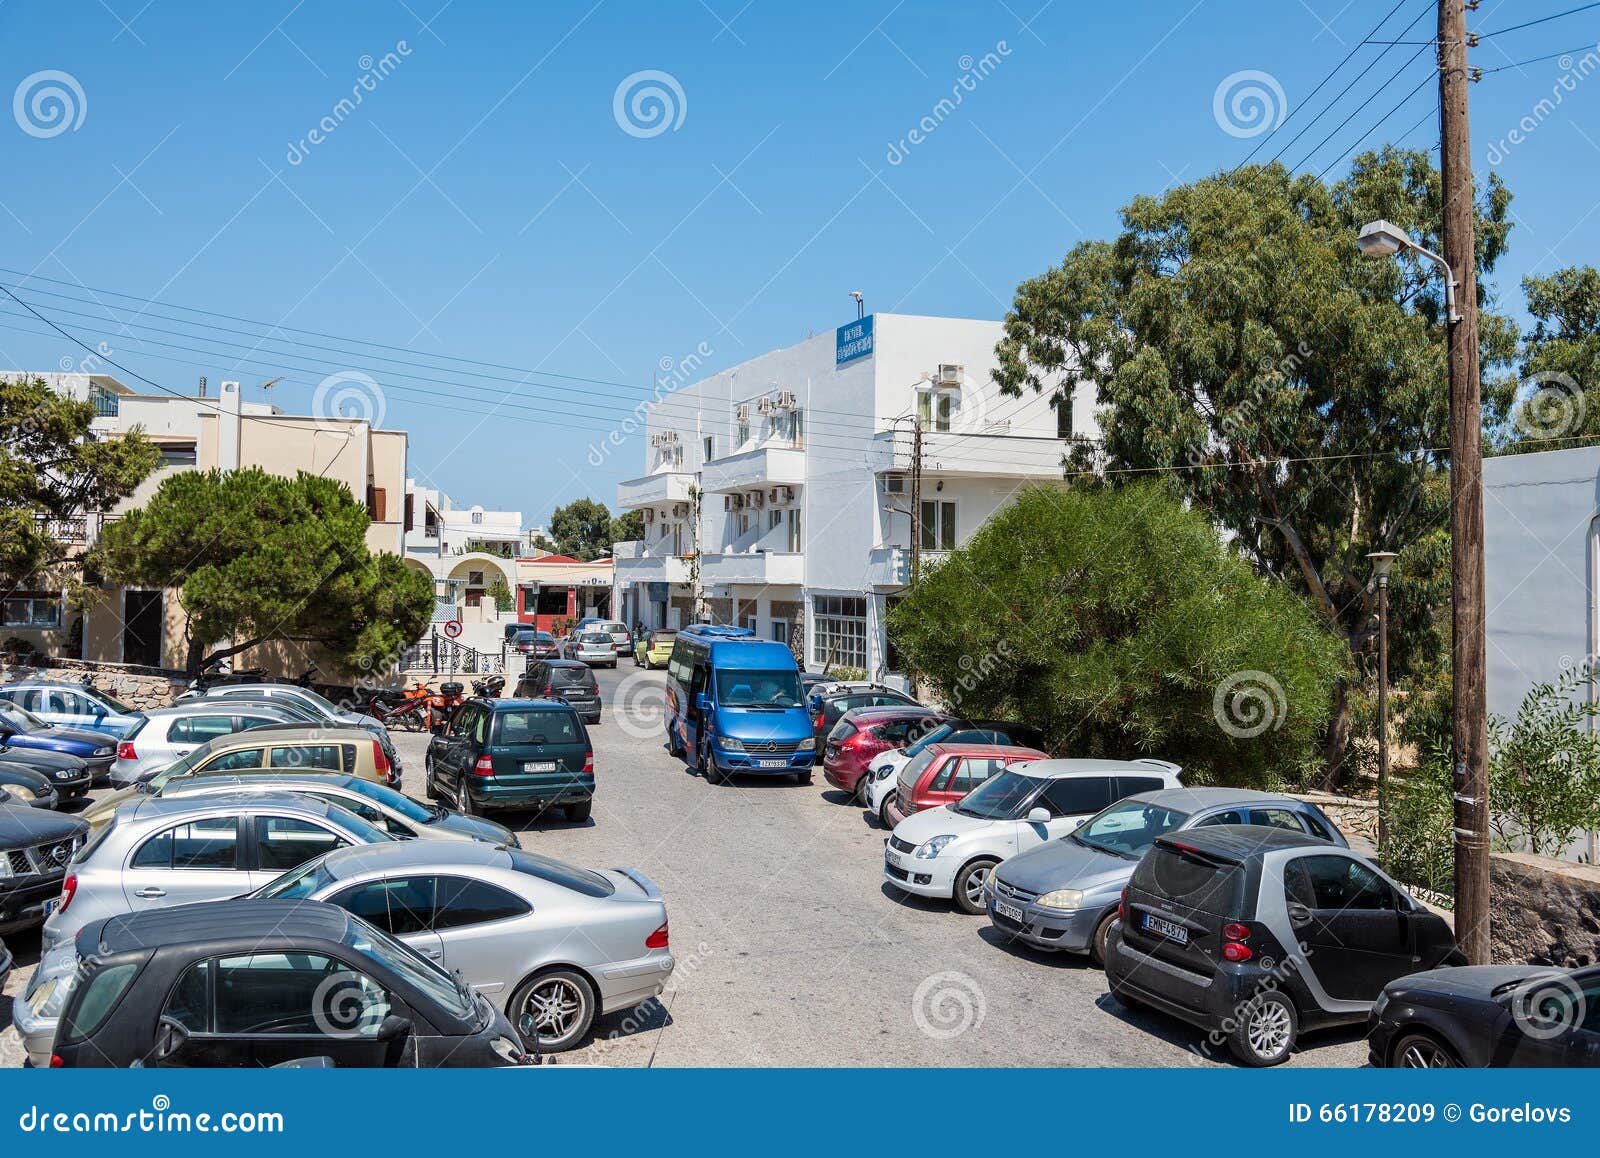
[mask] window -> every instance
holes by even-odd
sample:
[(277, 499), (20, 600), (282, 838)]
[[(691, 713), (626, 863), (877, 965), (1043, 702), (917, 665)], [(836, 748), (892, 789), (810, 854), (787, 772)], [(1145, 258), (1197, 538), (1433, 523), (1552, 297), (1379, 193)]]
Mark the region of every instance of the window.
[(768, 531), (779, 529), (783, 520), (783, 512), (778, 509), (770, 509), (768, 515)]
[(163, 1015), (171, 1018), (193, 1033), (206, 1033), (209, 1026), (209, 997), (210, 961), (201, 961), (193, 964), (186, 969), (169, 996)]
[(814, 635), (813, 640), (813, 662), (821, 665), (844, 666), (867, 669), (866, 624), (866, 601), (864, 597), (818, 595), (813, 600)]
[(319, 745), (274, 746), (270, 753), (270, 766), (274, 768), (295, 769), (314, 769), (338, 772), (343, 770), (342, 745), (334, 744)]
[(1070, 439), (1074, 437), (1073, 426), (1073, 412), (1072, 399), (1068, 397), (1058, 399), (1053, 403), (1056, 414), (1056, 436), (1061, 439)]
[(469, 570), (468, 575), (468, 586), (482, 587), (485, 583), (483, 570)]
[(263, 815), (255, 818), (258, 864), (263, 871), (283, 872), (350, 843), (330, 830), (301, 818)]
[(708, 436), (703, 439), (703, 447), (704, 461), (709, 462), (715, 458), (715, 441), (713, 436)]
[(960, 767), (951, 785), (951, 789), (964, 795), (980, 785), (998, 770), (1004, 761), (989, 757), (965, 757), (960, 760)]
[(1143, 792), (1157, 791), (1162, 789), (1166, 786), (1160, 777), (1125, 776), (1119, 776), (1117, 780), (1117, 785), (1115, 795), (1118, 799)]
[(433, 928), (438, 931), (514, 918), (530, 911), (530, 907), (526, 902), (503, 889), (485, 882), (441, 876), (437, 881), (437, 897)]
[(1360, 862), (1341, 856), (1305, 856), (1291, 863), (1284, 872), (1290, 898), (1319, 910), (1392, 910), (1397, 907), (1393, 891), (1383, 879)]
[(801, 552), (802, 530), (802, 511), (798, 508), (791, 508), (786, 511), (787, 533), (787, 551), (791, 553), (797, 553)]
[(78, 1001), (74, 1003), (69, 1000), (68, 1009), (58, 1031), (61, 1040), (68, 1043), (81, 1041), (99, 1029), (132, 981), (139, 967), (137, 963), (115, 965), (103, 970), (94, 976)]
[(956, 503), (948, 501), (922, 500), (921, 505), (920, 541), (922, 550), (950, 550), (956, 548)]
[(750, 530), (750, 515), (748, 511), (743, 511), (739, 517), (739, 532), (741, 536), (748, 534)]
[(174, 744), (203, 744), (212, 739), (234, 733), (234, 717), (226, 715), (180, 717), (171, 722), (167, 735), (168, 742)]
[(131, 868), (145, 868), (199, 870), (235, 870), (238, 866), (238, 837), (237, 822), (234, 817), (214, 817), (195, 821), (170, 828), (145, 842), (135, 853), (130, 863)]
[(436, 879), (430, 875), (413, 878), (396, 878), (356, 885), (330, 896), (328, 902), (346, 910), (394, 936), (399, 936), (426, 931), (432, 927), (435, 911)]
[(367, 502), (370, 520), (374, 522), (386, 522), (387, 506), (387, 498), (385, 488), (369, 485), (367, 489)]
[(59, 598), (44, 596), (19, 596), (5, 599), (3, 603), (3, 626), (14, 628), (48, 629), (60, 627), (61, 618), (61, 603)]
[(1313, 806), (1311, 810), (1301, 813), (1300, 816), (1314, 836), (1333, 842), (1334, 840), (1332, 823)]
[(1280, 808), (1257, 808), (1250, 811), (1250, 825), (1283, 829), (1298, 832), (1305, 832), (1304, 828), (1292, 811)]
[(789, 643), (789, 623), (779, 620), (774, 620), (771, 626), (771, 634), (773, 641), (785, 644)]
[(473, 510), (470, 514), (470, 521), (472, 525), (481, 525), (483, 522), (483, 512), (478, 510)]
[(918, 393), (917, 405), (919, 418), (924, 427), (930, 427), (937, 431), (949, 431), (951, 427), (951, 418), (954, 408), (954, 394), (947, 392), (923, 391)]
[(497, 713), (498, 725), (497, 743), (507, 745), (532, 744), (559, 744), (576, 742), (579, 734), (575, 714), (570, 711), (534, 709)]
[(1099, 776), (1069, 777), (1053, 779), (1048, 783), (1037, 804), (1050, 810), (1055, 817), (1071, 816), (1096, 813), (1110, 803), (1111, 778)]
[(297, 1035), (373, 1037), (390, 1009), (388, 993), (369, 978), (324, 955), (299, 953), (261, 953), (216, 961), (216, 1032), (220, 1034)]
[(506, 851), (513, 869), (592, 898), (603, 898), (613, 895), (614, 887), (608, 879), (595, 872), (544, 856), (509, 847)]
[(264, 767), (264, 748), (250, 748), (224, 753), (204, 764), (199, 771), (211, 773), (243, 769), (252, 769)]
[(1229, 809), (1206, 817), (1196, 822), (1195, 827), (1230, 825), (1237, 825), (1245, 823), (1244, 819), (1240, 811)]

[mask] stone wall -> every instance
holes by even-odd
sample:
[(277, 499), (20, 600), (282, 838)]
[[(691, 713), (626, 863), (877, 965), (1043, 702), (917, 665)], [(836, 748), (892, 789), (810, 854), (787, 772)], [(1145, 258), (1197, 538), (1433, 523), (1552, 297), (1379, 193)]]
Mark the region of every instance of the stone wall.
[(1496, 853), (1491, 856), (1491, 952), (1493, 961), (1576, 967), (1600, 962), (1600, 867), (1523, 854)]
[(154, 673), (149, 670), (122, 665), (70, 660), (51, 660), (46, 666), (13, 666), (0, 676), (0, 681), (45, 680), (73, 683), (82, 683), (86, 676), (92, 676), (94, 686), (136, 710), (145, 711), (170, 705), (188, 684), (185, 678)]

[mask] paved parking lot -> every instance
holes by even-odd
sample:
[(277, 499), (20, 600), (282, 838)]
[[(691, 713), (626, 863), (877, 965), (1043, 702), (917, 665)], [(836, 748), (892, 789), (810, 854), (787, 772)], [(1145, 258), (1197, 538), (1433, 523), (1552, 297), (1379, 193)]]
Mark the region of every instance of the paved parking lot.
[[(597, 797), (591, 821), (579, 826), (504, 816), (530, 848), (589, 866), (632, 866), (654, 879), (667, 899), (678, 968), (662, 1002), (599, 1020), (592, 1044), (566, 1057), (608, 1065), (734, 1065), (875, 1066), (996, 1065), (1190, 1066), (1216, 1064), (1198, 1051), (1199, 1035), (1157, 1015), (1127, 1011), (1108, 997), (1103, 974), (1080, 959), (1006, 946), (984, 919), (890, 891), (880, 877), (883, 832), (817, 777), (816, 786), (749, 780), (722, 787), (710, 786), (665, 752), (658, 709), (664, 672), (640, 673), (626, 665), (598, 674), (607, 705), (603, 724), (591, 729), (596, 751)], [(1362, 1065), (1366, 1053), (1359, 1029), (1310, 1035), (1290, 1065)], [(0, 1065), (21, 1062), (8, 1008), (37, 956), (37, 935), (8, 937), (19, 963), (0, 1000)], [(425, 735), (396, 736), (406, 765), (405, 790), (420, 797)], [(632, 710), (619, 717), (613, 694), (625, 680)]]

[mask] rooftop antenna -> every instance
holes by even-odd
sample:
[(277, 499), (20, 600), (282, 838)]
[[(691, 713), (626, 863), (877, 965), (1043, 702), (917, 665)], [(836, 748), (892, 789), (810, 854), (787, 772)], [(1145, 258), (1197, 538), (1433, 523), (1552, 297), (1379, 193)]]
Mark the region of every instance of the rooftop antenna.
[(268, 380), (260, 384), (260, 388), (263, 392), (264, 398), (270, 407), (271, 401), (271, 392), (275, 387), (279, 383), (283, 380), (283, 376), (279, 376)]

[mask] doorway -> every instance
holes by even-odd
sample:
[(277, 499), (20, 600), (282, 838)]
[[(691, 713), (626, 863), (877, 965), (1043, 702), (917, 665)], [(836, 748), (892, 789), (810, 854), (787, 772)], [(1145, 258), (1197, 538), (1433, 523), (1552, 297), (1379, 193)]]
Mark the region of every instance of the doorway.
[(122, 661), (131, 664), (154, 667), (161, 667), (162, 651), (163, 617), (162, 613), (163, 595), (162, 591), (126, 590), (123, 595)]

